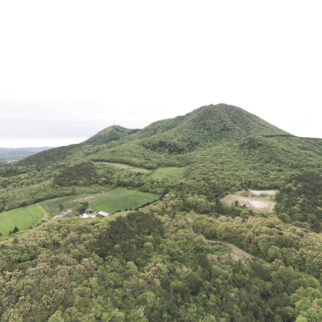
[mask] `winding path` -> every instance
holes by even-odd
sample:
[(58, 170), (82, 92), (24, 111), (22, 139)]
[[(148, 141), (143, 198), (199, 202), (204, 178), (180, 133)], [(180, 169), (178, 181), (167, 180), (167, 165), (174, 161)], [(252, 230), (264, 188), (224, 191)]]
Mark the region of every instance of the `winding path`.
[[(244, 264), (245, 264), (250, 260), (257, 258), (252, 255), (244, 251), (233, 244), (226, 242), (215, 240), (217, 241), (213, 240), (205, 239), (206, 243), (210, 245), (223, 245), (227, 247), (230, 251), (229, 251), (224, 255), (219, 255), (209, 254), (208, 257), (210, 259), (217, 260), (218, 258), (222, 258), (231, 260), (240, 261)], [(199, 235), (194, 232), (192, 225), (194, 218), (192, 217), (187, 217), (187, 221), (189, 222), (189, 228), (192, 233), (197, 236)]]

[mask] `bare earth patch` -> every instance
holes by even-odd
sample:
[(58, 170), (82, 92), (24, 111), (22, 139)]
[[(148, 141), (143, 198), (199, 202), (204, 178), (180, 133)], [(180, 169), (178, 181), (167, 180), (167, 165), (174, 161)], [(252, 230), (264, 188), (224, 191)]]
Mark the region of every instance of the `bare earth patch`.
[(263, 200), (259, 201), (260, 200), (255, 200), (252, 198), (244, 197), (236, 195), (229, 195), (222, 199), (223, 203), (227, 205), (234, 205), (237, 201), (239, 206), (245, 206), (251, 209), (259, 211), (270, 211), (274, 210), (275, 202)]

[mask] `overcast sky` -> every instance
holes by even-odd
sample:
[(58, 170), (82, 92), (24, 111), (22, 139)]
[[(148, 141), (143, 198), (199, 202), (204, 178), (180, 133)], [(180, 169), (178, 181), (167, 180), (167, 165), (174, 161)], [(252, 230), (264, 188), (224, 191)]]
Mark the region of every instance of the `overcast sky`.
[(239, 106), (296, 135), (322, 138), (322, 37), (321, 0), (219, 1), (187, 0), (137, 1), (61, 0), (0, 0), (0, 146), (58, 146), (81, 141), (103, 128), (113, 124), (134, 128), (141, 128), (157, 120), (187, 113), (200, 106), (222, 102)]

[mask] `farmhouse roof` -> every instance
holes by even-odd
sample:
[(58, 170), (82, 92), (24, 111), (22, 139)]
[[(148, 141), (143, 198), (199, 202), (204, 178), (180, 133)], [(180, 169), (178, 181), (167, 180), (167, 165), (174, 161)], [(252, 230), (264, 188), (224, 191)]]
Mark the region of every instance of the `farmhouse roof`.
[(103, 211), (99, 211), (98, 214), (99, 215), (104, 216), (105, 217), (111, 215), (108, 213)]

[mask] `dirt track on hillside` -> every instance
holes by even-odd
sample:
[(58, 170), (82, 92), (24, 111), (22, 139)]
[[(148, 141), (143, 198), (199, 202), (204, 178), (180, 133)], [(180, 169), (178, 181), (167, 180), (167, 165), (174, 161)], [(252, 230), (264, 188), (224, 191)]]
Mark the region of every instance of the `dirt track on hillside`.
[[(220, 258), (226, 259), (227, 260), (231, 260), (240, 261), (244, 264), (249, 263), (247, 262), (255, 257), (253, 256), (245, 251), (244, 251), (233, 244), (227, 242), (216, 240), (209, 240), (205, 238), (204, 239), (204, 240), (207, 244), (212, 245), (223, 245), (227, 247), (227, 253), (223, 255), (207, 254), (209, 255), (207, 257), (211, 260), (216, 260)], [(189, 228), (191, 232), (195, 235), (197, 235), (194, 231), (192, 225), (194, 218), (192, 217), (187, 217), (187, 220), (189, 224)]]

